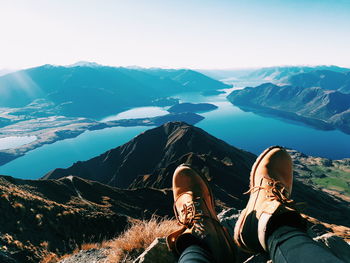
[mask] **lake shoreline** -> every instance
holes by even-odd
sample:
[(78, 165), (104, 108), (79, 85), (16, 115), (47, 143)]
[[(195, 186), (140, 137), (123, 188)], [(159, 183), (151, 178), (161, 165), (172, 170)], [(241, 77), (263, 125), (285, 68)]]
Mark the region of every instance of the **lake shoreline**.
[(265, 116), (274, 117), (294, 121), (298, 123), (304, 124), (313, 128), (325, 131), (335, 130), (339, 130), (345, 133), (350, 135), (350, 128), (345, 126), (341, 126), (330, 123), (323, 120), (302, 116), (292, 112), (278, 110), (271, 108), (253, 105), (248, 105), (232, 104), (247, 112), (252, 112), (256, 114), (267, 115)]
[(87, 131), (91, 131), (100, 130), (108, 128), (119, 127), (153, 126), (158, 126), (170, 121), (184, 121), (190, 124), (194, 124), (204, 119), (202, 116), (195, 113), (171, 113), (161, 116), (148, 118), (126, 119), (103, 122), (92, 121), (89, 123), (84, 123), (83, 125), (74, 127), (68, 127), (64, 126), (40, 135), (35, 135), (38, 139), (28, 144), (23, 145), (19, 147), (10, 149), (0, 150), (0, 166), (4, 165), (18, 158), (23, 156), (28, 152), (36, 149), (44, 145), (51, 144), (60, 141), (77, 137)]

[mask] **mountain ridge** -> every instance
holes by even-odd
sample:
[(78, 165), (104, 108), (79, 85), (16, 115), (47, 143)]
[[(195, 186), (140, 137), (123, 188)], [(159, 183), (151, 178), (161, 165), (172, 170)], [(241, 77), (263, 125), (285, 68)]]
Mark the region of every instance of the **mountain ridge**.
[[(225, 151), (230, 152), (231, 158), (240, 160), (245, 173), (249, 173), (249, 167), (252, 163), (254, 159), (254, 155), (239, 149), (233, 147), (198, 128), (181, 122), (170, 122), (158, 127), (147, 131), (134, 138), (129, 142), (123, 145), (108, 151), (99, 156), (84, 162), (79, 162), (66, 169), (57, 169), (49, 173), (42, 178), (47, 179), (54, 179), (68, 175), (74, 175), (91, 179), (119, 187), (129, 187), (136, 178), (141, 175), (147, 175), (158, 169), (165, 167), (183, 156), (191, 152), (198, 154), (211, 154), (215, 153), (216, 157), (220, 156), (223, 159), (228, 158)], [(142, 162), (137, 164), (139, 156), (144, 156)], [(117, 181), (120, 176), (129, 178), (121, 181)], [(100, 173), (104, 174), (104, 178), (100, 178)], [(148, 154), (150, 149), (152, 149), (152, 155)], [(138, 166), (143, 167), (143, 169), (138, 169)], [(120, 163), (123, 166), (119, 167)], [(203, 140), (206, 142), (204, 145)]]

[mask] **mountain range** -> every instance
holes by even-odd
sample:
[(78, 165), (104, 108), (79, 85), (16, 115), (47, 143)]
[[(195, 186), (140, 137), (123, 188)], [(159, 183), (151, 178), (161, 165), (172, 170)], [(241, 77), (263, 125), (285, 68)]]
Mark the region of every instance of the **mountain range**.
[(337, 90), (343, 93), (350, 93), (350, 71), (346, 72), (340, 72), (329, 70), (317, 70), (309, 72), (297, 74), (289, 77), (288, 82), (294, 86), (307, 88), (314, 87), (319, 87), (326, 90)]
[(249, 87), (242, 90), (235, 90), (227, 97), (230, 102), (247, 110), (268, 113), (277, 116), (303, 122), (321, 129), (331, 129), (338, 128), (345, 132), (350, 133), (350, 94), (346, 94), (332, 90), (325, 90), (319, 87), (311, 87), (307, 88), (303, 87), (286, 85), (280, 86), (270, 83), (266, 83), (254, 88)]
[(228, 69), (221, 70), (217, 69), (202, 69), (196, 70), (215, 79), (224, 81), (226, 80), (230, 82), (233, 81), (248, 81), (253, 82), (257, 81), (264, 82), (283, 83), (286, 84), (290, 77), (298, 74), (307, 73), (319, 70), (323, 71), (323, 70), (341, 73), (345, 73), (350, 72), (349, 68), (340, 67), (332, 65), (329, 66), (325, 65), (321, 65), (317, 66), (280, 66), (257, 68)]
[(142, 69), (120, 68), (95, 65), (78, 64), (69, 67), (46, 65), (38, 67), (14, 72), (0, 77), (0, 107), (18, 108), (23, 107), (39, 99), (45, 99), (55, 110), (56, 114), (72, 117), (82, 117), (99, 118), (120, 112), (131, 107), (157, 105), (157, 100), (186, 91), (199, 91), (223, 89), (230, 86), (210, 78), (198, 72), (185, 69), (174, 70), (160, 69)]
[(285, 83), (288, 82), (289, 78), (295, 75), (300, 74), (307, 73), (320, 70), (324, 70), (334, 72), (343, 73), (350, 72), (350, 68), (345, 68), (332, 65), (330, 66), (325, 66), (321, 65), (319, 66), (288, 66), (270, 67), (258, 69), (244, 76), (244, 78), (251, 79), (259, 79), (270, 82), (274, 81), (275, 82)]
[[(57, 169), (48, 174), (41, 180), (23, 180), (1, 175), (0, 180), (2, 214), (0, 228), (0, 239), (5, 249), (0, 254), (1, 262), (36, 262), (49, 255), (61, 255), (72, 251), (87, 242), (99, 242), (110, 238), (122, 232), (127, 223), (127, 218), (149, 218), (154, 213), (160, 216), (173, 216), (172, 207), (171, 180), (173, 172), (180, 163), (188, 163), (205, 175), (214, 192), (218, 211), (230, 207), (242, 210), (247, 200), (247, 195), (242, 194), (249, 188), (249, 173), (256, 156), (251, 153), (234, 147), (193, 126), (179, 122), (170, 122), (159, 127), (146, 131), (124, 145), (110, 150), (105, 153), (90, 160), (77, 163), (66, 169)], [(349, 203), (345, 200), (322, 191), (304, 180), (298, 180), (298, 174), (295, 176), (293, 197), (297, 201), (307, 202), (309, 205), (304, 213), (323, 222), (325, 228), (350, 239), (350, 224), (348, 220), (350, 213)]]

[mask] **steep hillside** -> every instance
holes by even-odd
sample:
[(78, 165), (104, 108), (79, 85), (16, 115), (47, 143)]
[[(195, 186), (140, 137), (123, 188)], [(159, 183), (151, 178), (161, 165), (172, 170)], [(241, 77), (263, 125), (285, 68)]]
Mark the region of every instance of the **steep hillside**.
[[(170, 205), (172, 196), (169, 192), (149, 189), (131, 190), (121, 190), (97, 183), (73, 177), (68, 177), (53, 181), (49, 180), (43, 181), (23, 180), (0, 176), (0, 189), (1, 193), (0, 200), (1, 213), (0, 224), (0, 240), (2, 247), (0, 255), (0, 262), (14, 262), (9, 259), (15, 259), (17, 263), (31, 262), (35, 263), (51, 254), (60, 255), (71, 252), (85, 243), (92, 242), (99, 242), (114, 237), (125, 229), (128, 223), (127, 216), (135, 218), (150, 218), (152, 214), (156, 212), (162, 216), (170, 214), (172, 210)], [(164, 200), (163, 204), (159, 204), (158, 199)]]
[(230, 102), (238, 106), (243, 107), (249, 110), (257, 111), (261, 111), (282, 117), (303, 122), (322, 129), (328, 129), (337, 128), (350, 133), (350, 95), (341, 93), (336, 91), (329, 91), (319, 88), (307, 88), (292, 86), (278, 86), (270, 83), (266, 83), (255, 88), (246, 88), (242, 90), (235, 90), (227, 97)]

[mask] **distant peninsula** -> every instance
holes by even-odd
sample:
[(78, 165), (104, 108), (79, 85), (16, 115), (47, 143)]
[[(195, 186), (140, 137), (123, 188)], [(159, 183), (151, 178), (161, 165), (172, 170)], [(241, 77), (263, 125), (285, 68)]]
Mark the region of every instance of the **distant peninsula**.
[(15, 148), (0, 150), (0, 166), (5, 164), (15, 159), (24, 155), (29, 151), (33, 150), (47, 144), (51, 144), (58, 141), (70, 138), (74, 138), (86, 131), (91, 130), (96, 130), (114, 127), (147, 126), (158, 126), (171, 121), (182, 121), (192, 125), (195, 124), (204, 119), (202, 116), (195, 113), (187, 112), (185, 113), (172, 113), (161, 116), (148, 118), (126, 119), (104, 122), (100, 122), (84, 118), (77, 118), (61, 116), (51, 116), (47, 118), (40, 118), (33, 120), (23, 121), (0, 129), (0, 138), (11, 136), (37, 136), (36, 140), (30, 143)]
[(179, 113), (188, 112), (197, 113), (215, 110), (215, 109), (219, 108), (216, 105), (208, 103), (196, 103), (198, 104), (192, 103), (178, 103), (180, 104), (176, 104), (169, 108), (168, 111), (171, 113)]
[(250, 87), (240, 90), (235, 90), (227, 97), (230, 102), (244, 110), (261, 113), (269, 114), (287, 119), (301, 122), (319, 129), (327, 130), (338, 129), (346, 133), (350, 134), (350, 94), (346, 94), (332, 90), (327, 90), (317, 87), (306, 88), (287, 85), (282, 86), (278, 86), (271, 83), (266, 83), (254, 88)]

